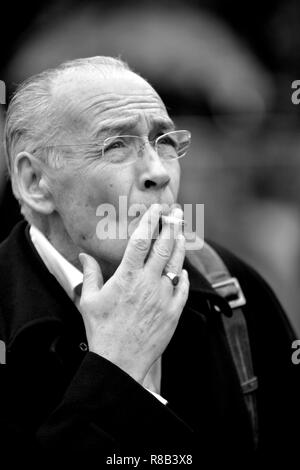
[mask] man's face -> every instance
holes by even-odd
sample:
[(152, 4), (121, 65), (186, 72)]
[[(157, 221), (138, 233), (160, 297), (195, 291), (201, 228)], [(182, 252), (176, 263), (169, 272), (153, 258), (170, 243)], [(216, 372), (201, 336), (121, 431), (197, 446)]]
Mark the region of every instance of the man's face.
[[(58, 236), (65, 237), (72, 246), (70, 250), (74, 253), (84, 251), (92, 255), (100, 262), (116, 266), (121, 262), (128, 239), (120, 239), (118, 234), (126, 232), (129, 222), (132, 229), (138, 222), (139, 218), (129, 217), (119, 208), (119, 196), (126, 196), (127, 208), (135, 204), (143, 204), (147, 207), (154, 203), (167, 204), (171, 206), (176, 200), (179, 188), (180, 170), (178, 160), (166, 162), (161, 160), (151, 145), (146, 145), (136, 161), (127, 165), (116, 163), (104, 162), (99, 152), (90, 151), (81, 143), (94, 142), (101, 142), (108, 137), (120, 135), (134, 135), (148, 138), (152, 140), (164, 133), (173, 130), (173, 125), (160, 98), (148, 83), (132, 73), (126, 72), (116, 76), (111, 76), (105, 80), (96, 75), (81, 77), (77, 75), (58, 84), (54, 92), (57, 110), (61, 116), (59, 124), (65, 130), (61, 135), (60, 144), (77, 144), (74, 148), (70, 147), (63, 168), (55, 172), (55, 180), (51, 183), (56, 210), (52, 216), (55, 220), (55, 227), (61, 232)], [(116, 217), (111, 213), (104, 215), (110, 224), (111, 233), (117, 233), (117, 238), (100, 239), (97, 224), (103, 219), (97, 210), (103, 203), (114, 206)]]

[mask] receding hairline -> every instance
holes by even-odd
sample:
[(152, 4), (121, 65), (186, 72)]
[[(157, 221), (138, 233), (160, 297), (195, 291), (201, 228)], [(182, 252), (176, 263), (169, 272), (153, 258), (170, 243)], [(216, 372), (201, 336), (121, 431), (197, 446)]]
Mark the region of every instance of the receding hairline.
[[(4, 134), (4, 151), (8, 170), (11, 177), (14, 195), (18, 198), (18, 190), (15, 184), (18, 178), (14, 170), (14, 164), (17, 154), (22, 151), (27, 151), (31, 152), (37, 145), (45, 146), (49, 140), (53, 140), (61, 129), (56, 120), (56, 114), (53, 105), (52, 86), (60, 77), (67, 76), (66, 74), (74, 75), (74, 70), (78, 74), (78, 70), (93, 70), (105, 75), (111, 74), (113, 70), (130, 70), (128, 64), (118, 58), (103, 56), (95, 56), (93, 57), (81, 58), (63, 62), (56, 67), (50, 68), (30, 77), (19, 86), (12, 97), (9, 104), (6, 115)], [(40, 158), (49, 163), (48, 155), (43, 154)]]
[(148, 81), (133, 71), (126, 69), (111, 69), (104, 73), (96, 68), (92, 70), (79, 69), (74, 67), (65, 70), (61, 70), (52, 81), (51, 86), (51, 94), (54, 99), (60, 98), (66, 96), (71, 96), (74, 92), (78, 93), (82, 90), (87, 91), (90, 85), (98, 84), (100, 89), (103, 94), (111, 92), (118, 94), (118, 90), (108, 90), (104, 88), (111, 88), (114, 82), (118, 83), (119, 90), (122, 92), (122, 78), (128, 83), (128, 79), (140, 89), (148, 90), (159, 97), (154, 88), (150, 85)]
[[(146, 80), (134, 72), (126, 69), (120, 69), (109, 71), (103, 74), (95, 68), (94, 70), (74, 70), (70, 69), (63, 71), (55, 80), (51, 88), (51, 104), (52, 112), (56, 114), (57, 119), (66, 130), (62, 134), (68, 131), (72, 132), (70, 125), (78, 126), (72, 129), (82, 130), (88, 121), (86, 119), (86, 111), (89, 115), (91, 108), (93, 113), (102, 112), (105, 120), (105, 110), (106, 104), (119, 96), (121, 100), (126, 94), (136, 96), (140, 100), (147, 100), (153, 101), (153, 98), (166, 113), (165, 105), (156, 91)], [(65, 119), (70, 119), (71, 116), (71, 120), (66, 125)]]
[[(127, 63), (118, 58), (106, 56), (94, 56), (66, 61), (56, 67), (48, 69), (29, 78), (18, 87), (8, 107), (5, 128), (5, 153), (9, 169), (11, 161), (18, 151), (24, 149), (15, 146), (22, 142), (39, 139), (48, 139), (50, 132), (50, 137), (57, 128), (56, 121), (63, 103), (59, 103), (59, 95), (69, 97), (70, 105), (75, 98), (74, 91), (80, 89), (84, 82), (88, 82), (97, 78), (103, 80), (126, 75), (136, 82), (142, 83), (151, 88), (147, 81), (131, 70)], [(73, 81), (73, 95), (67, 92)], [(47, 121), (41, 118), (47, 114), (48, 130), (44, 128)]]

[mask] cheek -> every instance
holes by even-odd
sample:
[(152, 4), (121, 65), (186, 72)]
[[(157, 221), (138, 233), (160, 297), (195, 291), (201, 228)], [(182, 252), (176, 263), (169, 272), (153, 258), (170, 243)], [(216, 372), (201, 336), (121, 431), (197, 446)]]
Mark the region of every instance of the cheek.
[(101, 203), (113, 205), (116, 210), (116, 212), (119, 205), (119, 196), (129, 196), (132, 180), (131, 175), (127, 172), (115, 170), (101, 173), (101, 178), (94, 175), (89, 181), (87, 191), (87, 202), (89, 206), (96, 207)]
[(179, 190), (181, 171), (181, 169), (178, 161), (177, 161), (172, 164), (172, 165), (168, 170), (168, 171), (170, 178), (170, 186), (171, 190), (175, 197), (176, 199), (178, 194)]
[(98, 207), (102, 204), (111, 204), (118, 214), (119, 200), (119, 196), (129, 195), (131, 186), (131, 176), (128, 172), (95, 170), (82, 174), (63, 176), (58, 177), (55, 183), (54, 190), (54, 194), (57, 210), (64, 219), (76, 219), (79, 215), (82, 220), (89, 221), (95, 221), (97, 218), (96, 212)]

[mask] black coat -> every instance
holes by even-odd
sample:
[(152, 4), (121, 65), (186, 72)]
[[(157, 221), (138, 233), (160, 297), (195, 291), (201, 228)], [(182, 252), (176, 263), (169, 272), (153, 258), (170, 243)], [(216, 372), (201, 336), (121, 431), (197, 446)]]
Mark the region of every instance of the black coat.
[(0, 437), (2, 446), (13, 464), (15, 459), (40, 459), (40, 469), (51, 459), (97, 455), (99, 469), (108, 456), (118, 455), (139, 456), (149, 460), (151, 452), (158, 454), (193, 454), (193, 462), (206, 459), (236, 462), (241, 467), (252, 459), (292, 458), (297, 440), (291, 424), (298, 422), (300, 393), (299, 371), (291, 360), (291, 345), (295, 336), (283, 311), (272, 291), (254, 270), (223, 249), (215, 246), (232, 274), (238, 278), (247, 300), (245, 311), (248, 326), (255, 372), (258, 377), (259, 448), (254, 456), (249, 419), (235, 370), (230, 354), (220, 316), (211, 306), (217, 303), (223, 312), (228, 308), (226, 302), (214, 292), (204, 278), (187, 262), (191, 285), (189, 297), (174, 335), (162, 358), (161, 394), (169, 401), (166, 407), (118, 367), (94, 353), (83, 351), (79, 344), (87, 342), (80, 313), (44, 265), (31, 242), (26, 223), (20, 222), (0, 247), (0, 339), (5, 340), (7, 351), (7, 364), (0, 366)]

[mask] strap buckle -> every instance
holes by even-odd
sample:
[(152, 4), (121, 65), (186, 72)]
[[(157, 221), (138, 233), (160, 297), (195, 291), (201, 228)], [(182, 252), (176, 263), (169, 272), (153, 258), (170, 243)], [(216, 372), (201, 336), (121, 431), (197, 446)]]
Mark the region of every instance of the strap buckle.
[(258, 389), (258, 380), (256, 376), (254, 376), (240, 384), (242, 385), (241, 386), (244, 394), (247, 394), (252, 393), (256, 390)]
[(231, 309), (233, 309), (244, 306), (246, 303), (246, 299), (244, 295), (240, 285), (238, 279), (234, 277), (230, 277), (229, 279), (212, 284), (212, 287), (216, 290), (224, 290), (219, 294), (226, 299)]

